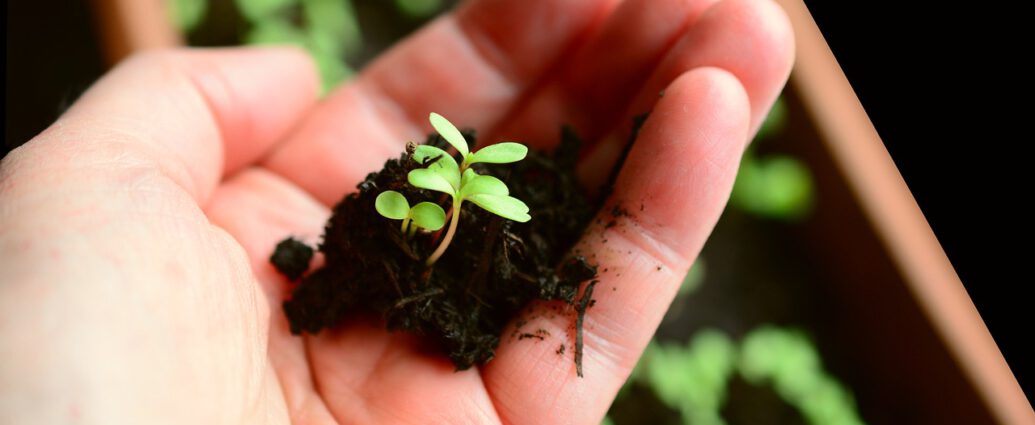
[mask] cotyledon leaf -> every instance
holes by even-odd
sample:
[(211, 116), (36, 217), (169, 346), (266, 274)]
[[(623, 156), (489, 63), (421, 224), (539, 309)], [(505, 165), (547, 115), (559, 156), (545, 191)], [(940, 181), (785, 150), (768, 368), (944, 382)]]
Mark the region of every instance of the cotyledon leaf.
[(389, 190), (378, 195), (375, 201), (375, 209), (383, 216), (391, 219), (400, 220), (407, 218), (410, 208), (408, 202), (403, 195), (398, 192)]

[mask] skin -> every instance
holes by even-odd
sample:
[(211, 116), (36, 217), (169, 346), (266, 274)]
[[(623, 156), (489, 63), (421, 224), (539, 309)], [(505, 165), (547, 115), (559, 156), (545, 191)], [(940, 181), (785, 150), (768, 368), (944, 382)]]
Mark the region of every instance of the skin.
[[(793, 56), (793, 38), (784, 13), (769, 0), (485, 1), (466, 3), (385, 54), (357, 78), (320, 101), (314, 68), (301, 52), (288, 48), (161, 51), (134, 56), (107, 74), (50, 128), (3, 159), (0, 175), (0, 416), (11, 423), (306, 424), (347, 423), (598, 423), (652, 335), (726, 203), (742, 151), (787, 79)], [(603, 216), (617, 203), (631, 212), (612, 227), (592, 226), (577, 249), (605, 266), (585, 328), (585, 378), (577, 379), (569, 348), (564, 356), (555, 353), (560, 343), (570, 344), (571, 317), (537, 317), (524, 326), (551, 332), (544, 342), (504, 339), (494, 360), (484, 367), (456, 373), (447, 359), (424, 352), (408, 335), (386, 333), (376, 322), (350, 323), (337, 330), (303, 338), (291, 336), (279, 306), (291, 287), (266, 262), (276, 242), (290, 233), (316, 242), (332, 205), (368, 172), (432, 129), (425, 118), (433, 110), (491, 140), (513, 140), (548, 148), (562, 123), (573, 123), (592, 144), (581, 171), (592, 191), (604, 179), (629, 131), (631, 117), (653, 109), (625, 165)]]

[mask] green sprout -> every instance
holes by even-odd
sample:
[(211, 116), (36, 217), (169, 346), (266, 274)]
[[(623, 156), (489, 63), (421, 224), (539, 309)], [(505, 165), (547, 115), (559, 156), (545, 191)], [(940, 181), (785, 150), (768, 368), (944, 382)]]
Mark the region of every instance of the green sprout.
[(442, 228), (445, 222), (445, 212), (439, 205), (429, 202), (421, 202), (411, 208), (404, 196), (398, 192), (389, 190), (379, 194), (375, 201), (375, 208), (384, 217), (402, 221), (400, 232), (411, 237), (419, 227), (428, 231), (436, 231)]
[[(460, 163), (444, 150), (428, 145), (417, 146), (412, 155), (413, 160), (427, 167), (412, 170), (408, 175), (408, 182), (418, 188), (446, 193), (452, 197), (451, 217), (448, 229), (440, 244), (428, 258), (426, 263), (429, 267), (440, 258), (454, 237), (459, 221), (463, 201), (469, 201), (492, 213), (514, 221), (525, 222), (530, 221), (529, 207), (521, 201), (510, 196), (506, 184), (496, 177), (479, 174), (469, 167), (476, 163), (492, 163), (497, 164), (512, 163), (524, 159), (528, 150), (524, 145), (512, 142), (505, 142), (485, 147), (475, 152), (471, 152), (463, 136), (453, 124), (437, 113), (431, 113), (429, 119), (432, 125), (445, 140), (458, 151), (462, 158)], [(402, 196), (386, 195), (382, 193), (378, 198), (379, 203), (382, 196), (392, 196), (384, 202), (398, 204), (391, 217), (378, 206), (378, 211), (386, 217), (401, 219), (405, 200)]]

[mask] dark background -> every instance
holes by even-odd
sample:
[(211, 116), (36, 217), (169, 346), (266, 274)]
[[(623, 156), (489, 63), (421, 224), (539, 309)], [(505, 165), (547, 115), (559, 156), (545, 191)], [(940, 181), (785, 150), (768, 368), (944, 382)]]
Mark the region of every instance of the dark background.
[[(852, 3), (806, 1), (832, 49), (981, 314), (1030, 399), (1032, 384), (1028, 325), (1032, 323), (1030, 288), (1035, 280), (1023, 271), (1033, 250), (1023, 228), (1032, 217), (1026, 206), (1035, 191), (1028, 187), (1033, 179), (1024, 173), (1032, 167), (1022, 161), (1033, 136), (1020, 128), (1031, 108), (1024, 79), (1031, 69), (1020, 65), (1021, 58), (1031, 58), (1030, 35), (1015, 34), (1027, 25), (1007, 21), (1011, 12), (946, 6), (906, 5), (901, 2), (875, 0)], [(88, 1), (78, 0), (7, 1), (4, 140), (0, 155), (33, 137), (50, 123), (105, 70)]]
[(1030, 401), (1032, 392), (1032, 307), (1032, 278), (1024, 269), (1032, 252), (1025, 230), (1033, 215), (1020, 205), (1032, 197), (1031, 177), (1021, 175), (1032, 166), (1022, 153), (1033, 138), (1030, 131), (1021, 130), (1022, 112), (1031, 112), (1030, 99), (1023, 94), (1022, 77), (1031, 77), (1031, 67), (1020, 65), (1021, 58), (1031, 58), (1032, 48), (1018, 29), (1028, 26), (1009, 21), (1009, 11), (945, 5), (933, 6), (881, 0), (853, 3), (807, 0), (808, 7), (954, 267)]

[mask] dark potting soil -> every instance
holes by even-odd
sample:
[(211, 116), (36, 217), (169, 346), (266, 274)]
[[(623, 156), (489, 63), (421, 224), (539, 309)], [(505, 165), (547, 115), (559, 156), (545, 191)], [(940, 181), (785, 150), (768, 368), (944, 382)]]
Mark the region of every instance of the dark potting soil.
[[(382, 170), (369, 174), (354, 193), (348, 195), (334, 207), (319, 247), (326, 265), (305, 275), (283, 306), (293, 334), (314, 333), (338, 325), (353, 315), (375, 315), (383, 319), (389, 331), (405, 331), (424, 336), (448, 355), (459, 371), (492, 360), (505, 325), (533, 300), (560, 300), (577, 320), (574, 356), (581, 376), (581, 324), (592, 293), (592, 282), (579, 298), (579, 284), (596, 278), (596, 267), (581, 257), (566, 256), (599, 206), (589, 202), (575, 176), (575, 164), (579, 150), (579, 140), (569, 128), (561, 132), (561, 144), (553, 153), (531, 150), (524, 160), (507, 165), (477, 164), (473, 166), (478, 173), (493, 175), (507, 183), (512, 195), (530, 206), (531, 221), (519, 224), (490, 213), (468, 202), (463, 205), (459, 228), (450, 246), (432, 268), (427, 268), (424, 261), (436, 247), (445, 230), (433, 233), (418, 233), (408, 240), (400, 230), (399, 221), (384, 218), (375, 211), (375, 197), (387, 189), (402, 193), (412, 205), (424, 201), (436, 202), (448, 211), (450, 198), (443, 194), (416, 188), (407, 182), (408, 171), (422, 166), (411, 159), (412, 145), (399, 158), (388, 160)], [(298, 251), (298, 244), (289, 238), (279, 244), (270, 261), (285, 275), (295, 280), (308, 265), (310, 259)], [(448, 146), (441, 137), (432, 133), (425, 143), (447, 150)], [(469, 145), (476, 146), (473, 131), (463, 131)]]

